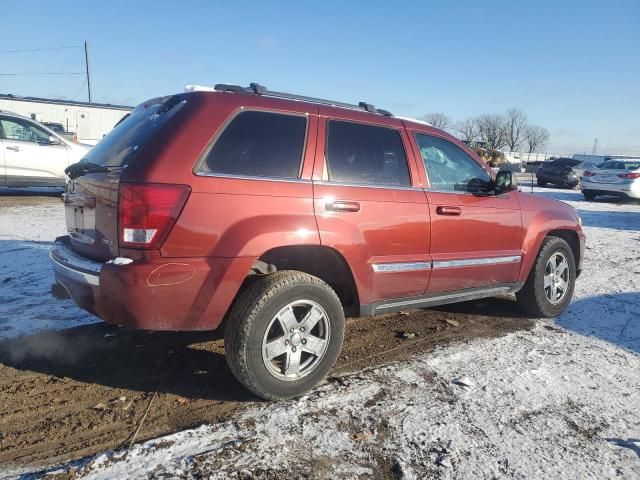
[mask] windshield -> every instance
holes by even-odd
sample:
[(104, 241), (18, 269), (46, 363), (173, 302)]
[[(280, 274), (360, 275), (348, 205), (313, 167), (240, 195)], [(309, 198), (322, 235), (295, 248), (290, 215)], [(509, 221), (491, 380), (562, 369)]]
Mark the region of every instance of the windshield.
[(129, 165), (135, 157), (136, 153), (146, 145), (186, 102), (185, 93), (168, 97), (159, 98), (143, 103), (137, 107), (94, 147), (86, 155), (83, 160), (96, 164), (111, 167), (117, 167)]

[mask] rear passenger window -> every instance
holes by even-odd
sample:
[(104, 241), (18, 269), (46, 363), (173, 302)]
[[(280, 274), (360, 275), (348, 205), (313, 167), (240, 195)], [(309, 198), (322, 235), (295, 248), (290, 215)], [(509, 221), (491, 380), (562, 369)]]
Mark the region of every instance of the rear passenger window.
[(306, 132), (306, 117), (302, 116), (256, 111), (247, 111), (239, 114), (232, 120), (219, 137), (206, 157), (200, 171), (206, 173), (213, 173), (246, 176), (286, 178), (298, 178), (304, 147)]
[(334, 182), (397, 186), (411, 186), (407, 161), (400, 134), (397, 130), (383, 127), (340, 121), (329, 121), (328, 126), (326, 156), (328, 180)]

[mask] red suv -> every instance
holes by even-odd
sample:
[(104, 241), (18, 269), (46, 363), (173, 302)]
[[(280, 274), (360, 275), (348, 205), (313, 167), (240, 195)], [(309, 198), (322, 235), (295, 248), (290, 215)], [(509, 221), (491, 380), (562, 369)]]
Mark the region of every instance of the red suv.
[(217, 85), (214, 91), (197, 91), (156, 99), (140, 105), (78, 163), (66, 169), (70, 179), (64, 198), (68, 235), (57, 239), (50, 255), (55, 272), (54, 295), (73, 298), (78, 305), (110, 323), (155, 330), (209, 330), (224, 325), (226, 354), (231, 370), (246, 387), (263, 398), (278, 399), (296, 396), (314, 386), (333, 366), (343, 341), (345, 316), (365, 316), (513, 293), (522, 309), (535, 318), (560, 315), (570, 301), (581, 266), (585, 239), (577, 212), (567, 204), (519, 192), (512, 172), (493, 173), (475, 154), (450, 135), (421, 122), (402, 119), (366, 103), (353, 105), (270, 91), (255, 83), (248, 87)]

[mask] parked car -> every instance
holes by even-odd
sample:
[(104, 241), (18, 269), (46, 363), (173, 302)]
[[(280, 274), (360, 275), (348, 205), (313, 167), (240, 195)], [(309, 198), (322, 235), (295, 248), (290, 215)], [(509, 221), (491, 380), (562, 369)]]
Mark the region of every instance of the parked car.
[(74, 132), (67, 131), (62, 123), (48, 122), (42, 122), (42, 124), (48, 128), (64, 138), (73, 142), (77, 142), (78, 141), (76, 133)]
[(595, 167), (595, 163), (568, 158), (561, 157), (551, 161), (543, 162), (536, 171), (536, 177), (538, 186), (545, 186), (548, 184), (552, 184), (563, 187), (576, 188), (580, 185), (580, 181), (584, 172), (586, 169)]
[(226, 358), (237, 379), (258, 396), (274, 400), (300, 395), (318, 383), (332, 367), (342, 346), (345, 316), (369, 316), (512, 293), (523, 310), (532, 317), (553, 317), (566, 310), (582, 263), (585, 238), (577, 211), (567, 204), (518, 191), (515, 174), (505, 171), (496, 173), (453, 136), (423, 123), (400, 119), (369, 104), (350, 105), (269, 91), (254, 83), (250, 88), (219, 84), (214, 92), (199, 91), (155, 99), (139, 106), (78, 163), (66, 169), (71, 178), (64, 197), (68, 235), (57, 239), (50, 255), (55, 273), (54, 296), (73, 298), (78, 305), (110, 323), (151, 330), (208, 330), (224, 326)]
[(636, 199), (640, 199), (640, 158), (634, 159), (623, 159), (611, 160), (600, 164), (597, 168), (588, 170), (584, 172), (581, 189), (585, 199), (592, 200), (597, 196), (615, 196)]
[(4, 111), (0, 111), (0, 186), (23, 187), (43, 186), (50, 187), (65, 187), (67, 178), (64, 171), (68, 166), (81, 160), (90, 147), (84, 145), (71, 142), (48, 128), (33, 120), (19, 115)]

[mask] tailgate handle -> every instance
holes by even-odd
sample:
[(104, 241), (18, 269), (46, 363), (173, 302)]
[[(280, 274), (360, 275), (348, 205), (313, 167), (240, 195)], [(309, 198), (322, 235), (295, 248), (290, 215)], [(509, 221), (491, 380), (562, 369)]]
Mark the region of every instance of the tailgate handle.
[(463, 210), (459, 207), (447, 206), (438, 206), (436, 209), (436, 213), (439, 215), (457, 216), (461, 215), (462, 211)]
[(358, 202), (350, 201), (335, 200), (335, 201), (326, 202), (325, 206), (326, 210), (330, 211), (341, 212), (356, 212), (360, 211), (360, 205)]
[(61, 197), (62, 202), (66, 205), (70, 206), (74, 206), (91, 208), (95, 208), (96, 204), (96, 199), (92, 196), (86, 196), (81, 194), (73, 193), (63, 193)]

